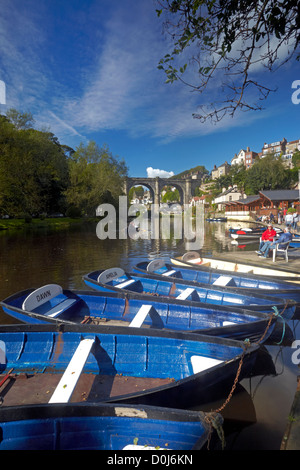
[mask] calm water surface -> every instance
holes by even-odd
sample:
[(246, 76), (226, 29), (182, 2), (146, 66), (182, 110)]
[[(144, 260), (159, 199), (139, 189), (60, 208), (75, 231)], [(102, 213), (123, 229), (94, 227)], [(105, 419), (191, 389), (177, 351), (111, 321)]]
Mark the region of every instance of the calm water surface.
[[(50, 283), (59, 283), (63, 288), (78, 289), (86, 289), (82, 279), (83, 274), (93, 270), (119, 266), (129, 271), (137, 262), (150, 258), (161, 257), (167, 259), (171, 256), (177, 256), (186, 251), (186, 243), (182, 240), (108, 240), (99, 240), (96, 235), (96, 226), (87, 225), (80, 228), (58, 231), (43, 230), (33, 231), (0, 231), (0, 298), (3, 299), (17, 291)], [(243, 380), (223, 412), (225, 419), (224, 429), (226, 434), (226, 449), (241, 450), (257, 449), (276, 450), (280, 448), (297, 385), (298, 366), (292, 363), (291, 357), (294, 350), (290, 346), (268, 345), (262, 350), (264, 354), (259, 362), (260, 369), (254, 378)], [(255, 249), (256, 244), (244, 245), (232, 244), (227, 232), (230, 223), (206, 223), (203, 253), (208, 255), (228, 251), (235, 251)], [(300, 332), (297, 321), (290, 321), (289, 325), (297, 340)], [(0, 323), (7, 324), (17, 322), (4, 314), (1, 308), (0, 315)], [(226, 398), (217, 403), (209, 404), (209, 410), (218, 408)]]

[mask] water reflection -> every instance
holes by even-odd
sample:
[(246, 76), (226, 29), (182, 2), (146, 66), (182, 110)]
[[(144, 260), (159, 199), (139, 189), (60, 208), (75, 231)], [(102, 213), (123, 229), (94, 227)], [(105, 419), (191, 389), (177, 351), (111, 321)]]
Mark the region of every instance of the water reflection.
[[(2, 299), (17, 291), (50, 283), (59, 283), (63, 288), (78, 289), (87, 289), (82, 280), (83, 274), (95, 270), (118, 266), (130, 272), (136, 263), (145, 259), (159, 257), (167, 260), (171, 256), (176, 256), (187, 251), (187, 241), (183, 239), (149, 239), (101, 240), (96, 237), (96, 224), (59, 231), (52, 230), (0, 232), (0, 252), (1, 256), (0, 271), (0, 298)], [(290, 344), (286, 346), (273, 344), (265, 346), (269, 362), (260, 359), (256, 375), (241, 382), (229, 403), (224, 410), (226, 439), (226, 449), (279, 449), (296, 389), (299, 366), (292, 363), (292, 351)], [(243, 246), (233, 245), (228, 230), (232, 223), (207, 223), (205, 225), (202, 253), (207, 255), (220, 252), (254, 249), (252, 244)], [(286, 322), (295, 338), (299, 338), (299, 322), (290, 321)], [(0, 323), (13, 323), (12, 319), (4, 314), (1, 308), (0, 315)], [(210, 410), (221, 405), (209, 404)]]

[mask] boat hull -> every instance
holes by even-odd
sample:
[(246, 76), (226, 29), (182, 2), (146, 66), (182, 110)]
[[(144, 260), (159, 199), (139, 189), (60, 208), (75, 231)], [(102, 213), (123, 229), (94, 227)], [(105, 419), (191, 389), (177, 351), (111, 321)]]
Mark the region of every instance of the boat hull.
[(83, 277), (85, 283), (93, 289), (105, 292), (121, 292), (135, 292), (141, 294), (145, 299), (149, 296), (153, 296), (173, 298), (180, 304), (185, 300), (180, 297), (185, 297), (185, 292), (190, 293), (186, 300), (191, 300), (196, 304), (210, 308), (217, 306), (236, 308), (243, 308), (256, 311), (272, 313), (275, 306), (279, 312), (284, 312), (285, 317), (291, 319), (295, 315), (296, 309), (296, 303), (292, 300), (283, 299), (269, 295), (251, 292), (244, 293), (239, 290), (231, 289), (224, 287), (215, 285), (210, 287), (191, 281), (187, 281), (183, 279), (169, 279), (165, 276), (156, 275), (155, 273), (125, 273), (106, 283), (98, 281), (100, 277), (107, 272), (99, 270), (89, 273)]
[[(55, 394), (57, 383), (70, 364), (74, 353), (83, 340), (93, 340), (93, 346), (84, 366), (79, 380), (69, 402), (106, 402), (140, 404), (185, 409), (200, 405), (220, 396), (226, 395), (231, 388), (235, 379), (240, 380), (251, 373), (258, 350), (258, 345), (248, 344), (222, 338), (162, 331), (158, 335), (157, 331), (132, 329), (130, 334), (117, 327), (100, 329), (96, 332), (88, 326), (61, 326), (4, 325), (0, 330), (0, 346), (5, 349), (0, 366), (1, 382), (13, 373), (12, 382), (2, 390), (3, 407), (8, 406), (43, 404), (50, 402)], [(237, 374), (242, 364), (240, 376)], [(69, 390), (66, 384), (62, 389)], [(193, 364), (194, 359), (200, 363)]]
[(2, 307), (5, 313), (24, 323), (35, 325), (42, 324), (55, 324), (76, 325), (91, 324), (96, 331), (112, 323), (120, 325), (127, 329), (143, 305), (153, 306), (153, 311), (144, 319), (143, 326), (155, 330), (166, 330), (188, 332), (241, 340), (248, 339), (253, 342), (258, 342), (264, 334), (265, 341), (271, 337), (277, 318), (267, 313), (244, 309), (234, 309), (229, 306), (214, 306), (210, 308), (206, 306), (200, 306), (191, 301), (184, 301), (181, 305), (174, 299), (152, 297), (131, 293), (126, 294), (121, 292), (73, 291), (64, 290), (63, 294), (67, 299), (71, 296), (77, 300), (74, 307), (64, 311), (56, 317), (47, 316), (47, 310), (39, 312), (23, 311), (22, 306), (25, 299), (34, 292), (33, 288), (15, 294), (1, 302)]
[[(83, 404), (67, 404), (23, 406), (0, 408), (1, 435), (0, 450), (138, 450), (159, 448), (161, 450), (199, 450), (204, 446), (209, 436), (208, 414), (201, 412), (132, 405), (96, 404), (87, 403)], [(220, 415), (216, 417), (222, 423)]]
[[(224, 271), (221, 273), (217, 270), (203, 267), (199, 269), (195, 266), (186, 265), (178, 266), (173, 265), (163, 262), (163, 266), (154, 273), (163, 275), (162, 274), (169, 271), (174, 271), (170, 277), (179, 278), (189, 281), (195, 282), (201, 285), (212, 285), (219, 280), (221, 274), (223, 274), (232, 278), (232, 285), (227, 286), (227, 290), (235, 290), (247, 293), (258, 292), (264, 295), (270, 295), (286, 299), (290, 299), (300, 304), (300, 285), (296, 283), (276, 278), (250, 274), (251, 273), (239, 273), (231, 271)], [(134, 268), (135, 271), (147, 273), (147, 269), (150, 263), (148, 260), (137, 264)]]

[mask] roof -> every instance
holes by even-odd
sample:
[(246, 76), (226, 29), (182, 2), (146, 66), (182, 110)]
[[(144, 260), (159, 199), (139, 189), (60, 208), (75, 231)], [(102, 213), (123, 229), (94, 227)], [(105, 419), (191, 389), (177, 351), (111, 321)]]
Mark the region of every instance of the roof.
[(253, 196), (248, 196), (247, 198), (235, 200), (235, 201), (226, 202), (226, 204), (233, 204), (231, 205), (237, 204), (241, 204), (246, 205), (251, 203), (260, 199), (261, 196), (259, 195), (251, 195)]
[(286, 201), (291, 200), (289, 201), (294, 201), (299, 199), (299, 190), (272, 190), (268, 191), (260, 191), (260, 194), (272, 201)]

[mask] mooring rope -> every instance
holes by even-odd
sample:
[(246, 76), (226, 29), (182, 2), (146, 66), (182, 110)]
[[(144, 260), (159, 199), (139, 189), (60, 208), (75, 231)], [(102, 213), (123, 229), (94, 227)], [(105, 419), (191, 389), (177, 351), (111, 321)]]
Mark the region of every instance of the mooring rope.
[[(244, 349), (239, 362), (238, 370), (231, 389), (226, 399), (222, 405), (217, 409), (207, 414), (205, 419), (209, 423), (211, 428), (208, 440), (207, 447), (209, 450), (209, 446), (212, 432), (212, 428), (216, 429), (218, 435), (222, 444), (222, 450), (225, 446), (225, 438), (223, 429), (222, 424), (220, 426), (220, 421), (216, 418), (221, 411), (223, 411), (230, 401), (237, 385), (247, 348), (250, 347), (250, 339), (245, 339), (243, 343)], [(282, 319), (284, 325), (282, 337), (280, 342), (274, 344), (280, 344), (283, 340), (285, 333), (285, 321), (282, 315), (286, 309), (288, 305), (288, 301), (286, 301), (285, 306), (280, 314), (276, 306), (272, 307), (273, 313), (271, 313), (268, 323), (264, 332), (259, 340), (256, 344), (261, 343), (265, 337), (270, 327), (274, 317), (278, 317)]]

